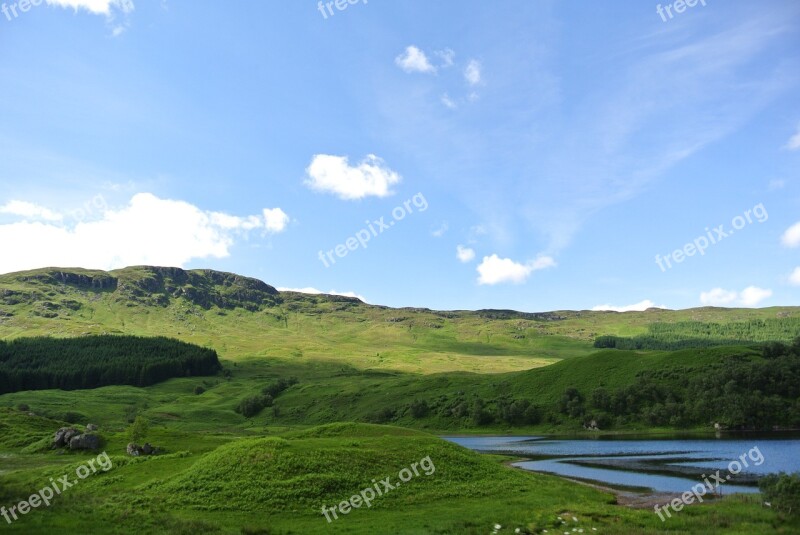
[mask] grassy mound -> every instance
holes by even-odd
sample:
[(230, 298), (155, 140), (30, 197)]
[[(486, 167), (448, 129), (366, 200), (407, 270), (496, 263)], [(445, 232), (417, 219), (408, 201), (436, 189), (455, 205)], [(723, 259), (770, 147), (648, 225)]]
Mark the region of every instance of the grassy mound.
[(323, 505), (333, 505), (390, 476), (392, 485), (400, 482), (399, 472), (426, 457), (431, 461), (418, 469), (419, 474), (375, 501), (373, 509), (429, 502), (445, 498), (489, 496), (500, 491), (493, 482), (501, 480), (506, 491), (510, 482), (525, 486), (531, 484), (528, 476), (509, 471), (490, 459), (432, 436), (415, 432), (403, 432), (397, 428), (352, 424), (333, 424), (301, 433), (310, 438), (270, 438), (243, 440), (221, 447), (206, 455), (189, 469), (167, 482), (153, 486), (151, 491), (167, 499), (169, 505), (211, 510), (318, 513)]

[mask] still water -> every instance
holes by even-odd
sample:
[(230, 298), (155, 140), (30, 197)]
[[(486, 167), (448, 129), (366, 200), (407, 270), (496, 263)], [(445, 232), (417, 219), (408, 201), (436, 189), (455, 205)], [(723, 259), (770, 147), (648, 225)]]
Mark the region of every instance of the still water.
[(681, 493), (719, 471), (719, 476), (726, 481), (718, 487), (721, 494), (757, 492), (756, 482), (759, 477), (772, 472), (800, 472), (800, 435), (795, 433), (775, 435), (739, 435), (684, 438), (625, 437), (609, 436), (569, 439), (527, 436), (443, 437), (448, 440), (473, 450), (488, 453), (507, 453), (531, 459), (513, 465), (529, 470), (594, 481), (613, 487), (638, 489), (652, 492)]

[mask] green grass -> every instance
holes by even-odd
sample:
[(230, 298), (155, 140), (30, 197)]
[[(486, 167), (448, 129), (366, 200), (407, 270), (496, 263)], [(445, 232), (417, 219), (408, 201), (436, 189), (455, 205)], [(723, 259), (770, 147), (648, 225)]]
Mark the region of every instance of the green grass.
[[(716, 532), (724, 528), (726, 533), (791, 533), (792, 524), (779, 524), (773, 511), (762, 509), (754, 498), (732, 497), (716, 503), (688, 508), (665, 525), (650, 511), (629, 510), (612, 504), (613, 496), (551, 476), (529, 473), (505, 466), (503, 457), (483, 456), (427, 434), (394, 427), (336, 424), (275, 437), (243, 438), (214, 446), (205, 453), (167, 455), (146, 460), (112, 456), (114, 467), (108, 472), (99, 472), (59, 496), (49, 508), (35, 510), (11, 526), (3, 526), (10, 533), (41, 534), (74, 529), (94, 533), (244, 533), (243, 526), (255, 533), (439, 533), (468, 534), (489, 533), (496, 522), (504, 527), (501, 533), (513, 533), (516, 528), (537, 532), (560, 528), (559, 515), (571, 526), (602, 534), (699, 533)], [(87, 455), (49, 456), (37, 457), (38, 465), (25, 467), (4, 478), (4, 503), (14, 502), (46, 484), (48, 478), (71, 473), (88, 459)], [(408, 482), (374, 499), (372, 506), (355, 509), (328, 524), (321, 512), (321, 506), (338, 504), (388, 476), (397, 484), (400, 471), (425, 458), (430, 458)], [(201, 435), (194, 440), (204, 442), (209, 438)]]
[[(611, 495), (552, 476), (528, 473), (505, 466), (506, 458), (478, 455), (419, 430), (445, 433), (572, 432), (571, 424), (509, 429), (503, 424), (478, 429), (466, 421), (434, 415), (415, 420), (407, 410), (412, 401), (475, 396), (492, 399), (505, 394), (553, 405), (568, 386), (589, 394), (597, 385), (612, 389), (630, 384), (643, 371), (676, 368), (695, 373), (734, 354), (754, 355), (747, 347), (674, 352), (594, 351), (591, 343), (597, 334), (643, 335), (654, 322), (702, 321), (723, 323), (800, 315), (800, 309), (788, 307), (756, 310), (705, 309), (617, 314), (573, 311), (536, 315), (502, 312), (438, 312), (421, 309), (388, 309), (345, 298), (279, 293), (262, 283), (226, 274), (139, 267), (107, 273), (82, 270), (45, 270), (0, 276), (0, 340), (39, 335), (68, 337), (102, 333), (173, 337), (217, 350), (231, 377), (178, 378), (144, 388), (116, 386), (88, 390), (19, 392), (0, 396), (0, 504), (20, 500), (91, 457), (77, 452), (61, 455), (40, 448), (66, 420), (99, 424), (115, 469), (89, 478), (60, 497), (50, 508), (34, 511), (12, 526), (0, 525), (12, 533), (309, 533), (490, 533), (495, 522), (504, 526), (500, 533), (513, 533), (514, 528), (561, 533), (557, 517), (577, 517), (585, 532), (618, 534), (695, 533), (797, 533), (798, 525), (781, 521), (773, 511), (760, 507), (757, 497), (735, 497), (685, 510), (665, 525), (650, 511), (630, 510), (613, 504)], [(329, 525), (319, 511), (323, 504), (331, 505), (427, 456), (436, 464), (436, 474), (418, 477), (367, 509), (358, 509)], [(237, 403), (275, 380), (295, 376), (300, 380), (277, 399), (278, 415), (270, 407), (249, 420), (234, 412)], [(138, 460), (124, 456), (129, 422), (137, 413), (151, 422), (147, 441), (167, 450), (164, 456)], [(397, 410), (392, 427), (359, 424), (384, 407)], [(27, 403), (33, 415), (11, 407)]]

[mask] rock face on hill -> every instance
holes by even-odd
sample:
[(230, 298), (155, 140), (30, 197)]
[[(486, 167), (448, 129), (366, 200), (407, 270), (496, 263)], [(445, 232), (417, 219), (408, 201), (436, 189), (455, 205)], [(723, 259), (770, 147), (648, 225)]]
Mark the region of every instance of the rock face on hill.
[(168, 267), (137, 266), (109, 272), (78, 269), (47, 268), (33, 271), (0, 276), (0, 305), (33, 305), (32, 315), (53, 318), (71, 310), (80, 310), (81, 302), (68, 298), (71, 293), (78, 292), (88, 298), (108, 293), (115, 300), (131, 306), (139, 305), (165, 307), (176, 300), (182, 299), (207, 310), (214, 306), (224, 309), (242, 308), (253, 311), (281, 304), (280, 293), (273, 287), (259, 280), (238, 275), (210, 270), (186, 270)]

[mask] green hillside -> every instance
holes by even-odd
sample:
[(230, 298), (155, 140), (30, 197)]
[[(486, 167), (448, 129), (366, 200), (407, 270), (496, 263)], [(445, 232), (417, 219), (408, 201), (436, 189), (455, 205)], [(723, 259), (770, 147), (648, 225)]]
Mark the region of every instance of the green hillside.
[[(12, 533), (90, 532), (95, 533), (490, 533), (496, 523), (509, 533), (554, 533), (563, 527), (558, 517), (579, 519), (568, 528), (601, 533), (665, 533), (655, 514), (613, 505), (613, 496), (551, 476), (526, 473), (502, 465), (508, 459), (475, 454), (426, 433), (585, 433), (583, 426), (592, 419), (611, 432), (678, 429), (708, 430), (717, 421), (729, 426), (791, 425), (800, 415), (800, 365), (796, 349), (778, 344), (765, 351), (747, 331), (759, 321), (777, 325), (776, 332), (800, 318), (799, 308), (660, 310), (624, 314), (580, 311), (529, 313), (492, 310), (447, 312), (368, 305), (353, 298), (280, 292), (261, 281), (214, 271), (137, 267), (107, 273), (75, 269), (46, 269), (0, 276), (0, 341), (47, 335), (52, 343), (81, 344), (109, 335), (168, 337), (216, 351), (224, 370), (200, 376), (181, 375), (150, 386), (111, 386), (74, 390), (28, 390), (0, 395), (0, 505), (12, 503), (92, 457), (74, 451), (59, 455), (48, 448), (56, 428), (97, 424), (114, 463), (113, 471), (94, 474), (50, 506), (5, 527)], [(669, 525), (670, 532), (790, 533), (793, 528), (753, 498), (734, 497), (689, 510)], [(663, 333), (673, 341), (677, 331), (697, 339), (699, 325), (720, 325), (742, 345), (671, 351), (596, 350), (593, 345), (598, 336), (633, 337)], [(432, 476), (418, 475), (368, 508), (358, 508), (328, 524), (320, 509), (345, 500), (371, 484), (429, 457), (437, 470)], [(138, 417), (149, 424), (145, 439), (163, 450), (160, 456), (135, 458), (124, 455), (132, 422)], [(269, 401), (243, 412), (243, 402), (268, 396)], [(60, 351), (56, 348), (41, 357), (58, 362)], [(743, 402), (727, 404), (726, 392)]]

